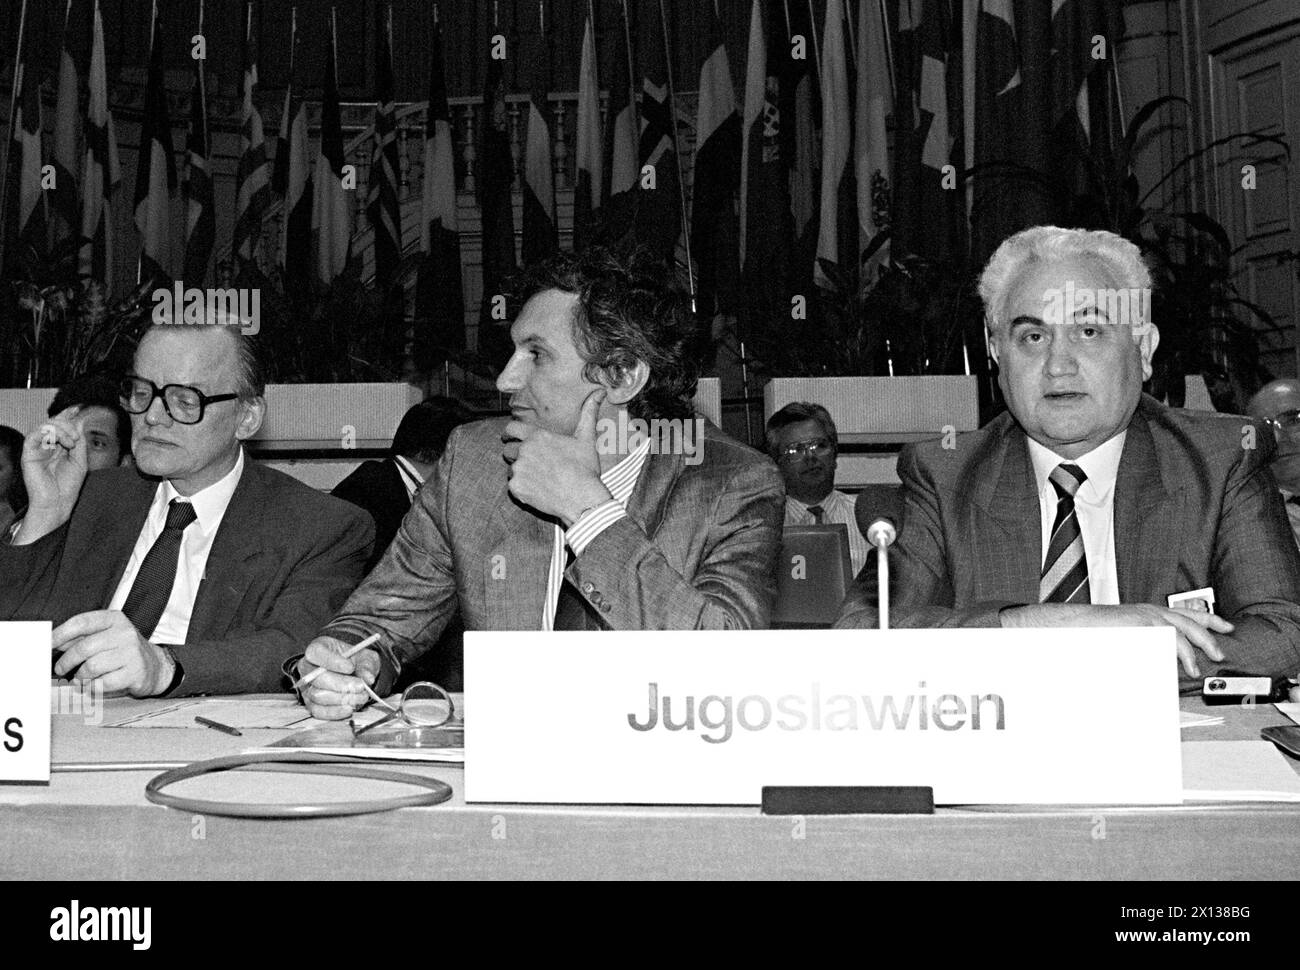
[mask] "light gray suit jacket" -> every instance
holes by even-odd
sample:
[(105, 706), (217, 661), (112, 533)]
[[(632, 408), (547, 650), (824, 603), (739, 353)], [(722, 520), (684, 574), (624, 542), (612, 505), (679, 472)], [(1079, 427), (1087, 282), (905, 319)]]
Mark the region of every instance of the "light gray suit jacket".
[[(589, 629), (740, 629), (768, 627), (776, 590), (776, 569), (783, 518), (784, 484), (773, 462), (706, 423), (699, 464), (688, 464), (681, 454), (649, 454), (628, 504), (628, 515), (599, 534), (568, 567), (566, 576), (585, 601)], [(353, 642), (379, 631), (386, 656), (378, 686), (387, 688), (396, 672), (393, 666), (429, 650), (458, 603), (467, 630), (540, 630), (555, 523), (510, 497), (501, 440), (506, 418), (458, 427), (429, 481), (421, 489), (386, 554), (322, 634)]]
[[(1131, 420), (1121, 458), (1114, 500), (1115, 553), (1120, 602), (1164, 605), (1169, 594), (1213, 586), (1217, 612), (1235, 624), (1234, 633), (1217, 637), (1228, 659), (1221, 665), (1197, 655), (1203, 675), (1228, 668), (1275, 676), (1300, 671), (1300, 560), (1268, 462), (1275, 444), (1270, 430), (1249, 418), (1170, 409), (1144, 394)], [(980, 430), (960, 437), (952, 450), (932, 441), (903, 449), (897, 466), (905, 489), (904, 521), (891, 555), (891, 625), (901, 627), (997, 627), (1001, 608), (1038, 602), (1042, 549), (1036, 485), (1025, 434), (1006, 412)], [(875, 571), (872, 559), (860, 574), (843, 607), (837, 627), (875, 627)]]

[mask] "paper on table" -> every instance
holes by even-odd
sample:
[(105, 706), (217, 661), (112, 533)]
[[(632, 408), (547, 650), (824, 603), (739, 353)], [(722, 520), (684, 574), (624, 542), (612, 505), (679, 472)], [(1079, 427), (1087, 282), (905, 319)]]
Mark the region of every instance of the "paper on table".
[[(346, 722), (312, 722), (312, 726), (294, 733), (257, 752), (293, 750), (353, 757), (366, 760), (420, 761), (460, 764), (464, 762), (464, 738), (463, 721), (458, 720), (445, 728), (397, 728), (386, 737), (382, 728), (362, 739), (355, 738)], [(419, 741), (409, 740), (418, 735)]]
[(1297, 724), (1300, 724), (1300, 703), (1289, 702), (1287, 703), (1279, 703), (1275, 704), (1276, 709)]
[(202, 698), (189, 699), (151, 711), (134, 715), (105, 726), (137, 728), (184, 728), (209, 729), (195, 722), (195, 716), (201, 716), (237, 729), (283, 729), (302, 724), (311, 720), (307, 712), (294, 698), (286, 697), (282, 699)]
[(1245, 801), (1300, 802), (1300, 779), (1288, 760), (1273, 744), (1265, 741), (1206, 741), (1182, 743), (1184, 798), (1191, 801)]
[(1200, 727), (1220, 725), (1224, 723), (1224, 718), (1220, 716), (1200, 714), (1188, 711), (1180, 711), (1180, 728)]

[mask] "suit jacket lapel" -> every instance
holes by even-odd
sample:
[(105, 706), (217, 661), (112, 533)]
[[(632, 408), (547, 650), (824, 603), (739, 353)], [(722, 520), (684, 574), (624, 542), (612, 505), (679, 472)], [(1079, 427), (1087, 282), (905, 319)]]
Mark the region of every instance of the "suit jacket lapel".
[(191, 616), (187, 639), (194, 641), (219, 638), (225, 634), (238, 614), (248, 588), (254, 577), (247, 563), (262, 553), (263, 518), (269, 503), (266, 486), (257, 467), (246, 457), (242, 475), (219, 526), (208, 557)]
[(996, 586), (986, 594), (989, 599), (1009, 599), (1019, 602), (1033, 603), (1038, 602), (1042, 555), (1042, 540), (1038, 497), (1033, 469), (1023, 430), (1010, 421), (999, 445), (992, 445), (1001, 451), (1000, 466), (992, 469), (993, 473), (975, 485), (975, 506), (984, 513), (975, 519), (975, 547), (977, 560), (1001, 548), (1011, 553), (992, 572)]
[(555, 523), (540, 518), (536, 513), (513, 500), (508, 491), (506, 480), (502, 477), (499, 494), (492, 516), (485, 529), (484, 555), (482, 565), (486, 608), (490, 629), (539, 630), (541, 625), (551, 557)]
[(1158, 455), (1148, 421), (1144, 413), (1145, 396), (1129, 426), (1120, 462), (1113, 507), (1118, 592), (1122, 603), (1162, 602), (1162, 597), (1170, 591), (1167, 576), (1178, 564), (1178, 549), (1170, 549), (1170, 538), (1178, 535), (1182, 489), (1167, 488), (1161, 475)]
[[(158, 486), (157, 481), (140, 477), (126, 485), (123, 495), (115, 496), (122, 502), (117, 510), (89, 516), (93, 525), (66, 548), (63, 559), (64, 572), (60, 587), (74, 591), (85, 591), (76, 594), (78, 601), (87, 604), (86, 609), (102, 609), (107, 608), (123, 575), (146, 520)], [(108, 570), (103, 569), (105, 551), (115, 558)]]

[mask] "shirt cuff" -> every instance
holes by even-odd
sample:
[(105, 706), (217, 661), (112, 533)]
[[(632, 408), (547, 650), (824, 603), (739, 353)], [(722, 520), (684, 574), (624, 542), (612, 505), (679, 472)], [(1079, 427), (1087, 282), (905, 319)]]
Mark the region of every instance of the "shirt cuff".
[(609, 527), (627, 515), (626, 509), (618, 500), (610, 498), (607, 502), (588, 510), (566, 530), (565, 541), (575, 556), (579, 556), (590, 542)]

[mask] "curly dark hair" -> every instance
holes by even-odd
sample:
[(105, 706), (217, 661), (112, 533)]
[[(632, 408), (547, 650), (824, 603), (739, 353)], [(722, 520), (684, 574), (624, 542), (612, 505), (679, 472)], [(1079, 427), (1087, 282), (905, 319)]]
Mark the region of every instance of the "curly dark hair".
[(512, 309), (516, 316), (530, 297), (553, 288), (579, 297), (571, 325), (575, 344), (586, 363), (583, 373), (588, 381), (614, 383), (640, 360), (648, 366), (650, 375), (644, 389), (627, 405), (632, 417), (641, 419), (690, 417), (698, 378), (698, 365), (691, 351), (695, 328), (687, 297), (676, 283), (671, 267), (645, 249), (638, 249), (625, 256), (603, 247), (592, 245), (579, 254), (563, 253), (524, 268), (512, 281)]

